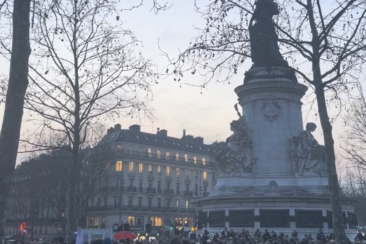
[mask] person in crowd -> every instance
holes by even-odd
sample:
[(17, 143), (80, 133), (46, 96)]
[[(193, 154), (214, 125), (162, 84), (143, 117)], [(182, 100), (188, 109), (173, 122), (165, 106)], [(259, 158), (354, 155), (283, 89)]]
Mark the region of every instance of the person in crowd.
[(226, 226), (223, 231), (221, 233), (221, 237), (225, 238), (229, 237), (229, 233)]
[(317, 238), (316, 238), (319, 243), (320, 241), (320, 244), (324, 244), (325, 242), (325, 236), (322, 230), (323, 229), (319, 229), (317, 234)]
[(265, 229), (265, 233), (263, 234), (262, 238), (264, 242), (267, 242), (267, 240), (271, 239), (271, 235), (269, 233), (267, 229)]
[(261, 233), (259, 229), (258, 228), (255, 232), (254, 237), (256, 240), (256, 241), (260, 241), (261, 237)]
[(291, 238), (290, 239), (295, 241), (296, 243), (299, 239), (298, 238), (298, 234), (296, 230), (293, 230), (292, 235), (291, 233)]

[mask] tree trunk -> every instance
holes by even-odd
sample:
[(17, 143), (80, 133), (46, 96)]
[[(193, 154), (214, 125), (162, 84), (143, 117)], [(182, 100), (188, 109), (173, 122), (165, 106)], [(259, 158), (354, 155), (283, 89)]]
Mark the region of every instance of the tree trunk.
[(317, 99), (319, 116), (323, 131), (323, 136), (324, 140), (326, 157), (326, 161), (328, 176), (328, 182), (330, 194), (330, 201), (332, 206), (333, 214), (333, 228), (335, 235), (336, 239), (336, 243), (346, 243), (345, 227), (342, 210), (340, 198), (341, 192), (339, 187), (335, 161), (334, 142), (332, 135), (332, 127), (329, 121), (325, 99), (324, 90), (322, 86), (318, 86), (316, 90), (316, 95)]
[(23, 111), (24, 99), (28, 83), (28, 63), (30, 52), (29, 36), (30, 22), (29, 16), (30, 12), (30, 4), (31, 0), (14, 0), (13, 15), (13, 33), (9, 80), (5, 104), (5, 109), (0, 137), (0, 244), (2, 244), (4, 234), (5, 220), (6, 200), (9, 194), (13, 175), (15, 167), (21, 126)]

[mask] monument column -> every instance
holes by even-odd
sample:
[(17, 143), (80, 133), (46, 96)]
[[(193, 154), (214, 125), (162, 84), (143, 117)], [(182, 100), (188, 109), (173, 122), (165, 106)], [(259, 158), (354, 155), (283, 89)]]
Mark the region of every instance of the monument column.
[(253, 154), (257, 159), (253, 167), (252, 173), (257, 175), (276, 176), (293, 176), (294, 174), (292, 165), (288, 150), (292, 136), (297, 135), (303, 130), (303, 126), (301, 108), (301, 99), (307, 90), (306, 86), (299, 84), (295, 81), (285, 76), (284, 72), (285, 68), (276, 67), (269, 73), (265, 68), (257, 69), (255, 74), (251, 74), (251, 79), (244, 84), (236, 88), (235, 91), (239, 97), (239, 102), (242, 107), (242, 112), (248, 125), (252, 132), (253, 144)]

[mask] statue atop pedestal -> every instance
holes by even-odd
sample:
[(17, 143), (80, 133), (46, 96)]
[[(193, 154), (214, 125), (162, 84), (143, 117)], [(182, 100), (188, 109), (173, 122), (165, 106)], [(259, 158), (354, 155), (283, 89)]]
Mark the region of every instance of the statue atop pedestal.
[(253, 143), (251, 131), (248, 127), (244, 116), (241, 116), (237, 109), (237, 105), (235, 105), (235, 109), (236, 109), (239, 116), (239, 119), (231, 122), (230, 127), (233, 133), (226, 141), (227, 145), (221, 152), (216, 155), (216, 165), (218, 169), (219, 173), (251, 173), (253, 164), (255, 163), (256, 159), (253, 155)]
[(255, 66), (283, 66), (287, 67), (288, 65), (287, 61), (285, 61), (281, 54), (279, 50), (278, 41), (278, 37), (276, 33), (274, 24), (272, 20), (272, 17), (279, 14), (278, 5), (272, 0), (256, 0), (256, 6), (249, 27), (252, 60)]
[(288, 63), (281, 54), (278, 43), (278, 38), (272, 17), (279, 14), (278, 5), (272, 0), (257, 0), (255, 4), (256, 6), (249, 24), (249, 29), (251, 52), (251, 56), (253, 65), (249, 71), (245, 75), (244, 83), (256, 81), (268, 80), (297, 82), (294, 70), (289, 67)]
[(290, 151), (290, 155), (293, 165), (294, 172), (298, 176), (327, 176), (326, 169), (325, 148), (317, 142), (312, 133), (316, 129), (316, 125), (313, 123), (307, 123), (306, 130), (302, 132), (297, 136), (293, 136), (290, 140), (291, 147)]

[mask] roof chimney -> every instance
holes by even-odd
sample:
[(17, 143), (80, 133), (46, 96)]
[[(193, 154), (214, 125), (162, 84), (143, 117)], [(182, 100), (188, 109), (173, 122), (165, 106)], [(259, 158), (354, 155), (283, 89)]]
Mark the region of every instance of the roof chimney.
[(196, 143), (203, 144), (204, 142), (204, 141), (203, 137), (198, 137), (194, 138), (194, 140)]
[(120, 124), (116, 124), (114, 127), (115, 130), (117, 131), (121, 130), (121, 125)]
[(110, 134), (114, 132), (114, 128), (112, 126), (111, 128), (107, 129), (107, 134)]
[(163, 129), (162, 129), (158, 131), (157, 134), (158, 135), (162, 137), (167, 137), (167, 130)]
[(140, 125), (134, 124), (136, 125), (131, 125), (129, 128), (130, 131), (136, 132), (140, 132), (140, 127), (141, 129)]

